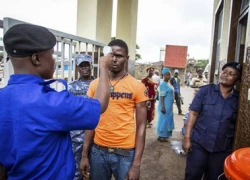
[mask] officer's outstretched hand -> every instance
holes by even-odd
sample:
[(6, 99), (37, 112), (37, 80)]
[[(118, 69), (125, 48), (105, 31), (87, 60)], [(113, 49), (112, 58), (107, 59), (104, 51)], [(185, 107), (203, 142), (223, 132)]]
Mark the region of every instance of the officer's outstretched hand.
[(190, 137), (186, 137), (184, 136), (182, 147), (185, 153), (187, 153), (191, 152), (192, 143), (191, 142), (191, 138)]
[(90, 169), (89, 162), (88, 158), (81, 158), (80, 166), (80, 170), (84, 180), (87, 179), (85, 180), (89, 179), (89, 175)]
[(111, 62), (113, 58), (113, 54), (111, 53), (110, 53), (105, 56), (100, 57), (100, 68), (108, 68), (108, 70), (111, 65)]
[(100, 65), (100, 75), (97, 87), (96, 86), (94, 97), (95, 99), (99, 100), (99, 101), (101, 105), (101, 113), (105, 112), (108, 106), (109, 101), (110, 97), (110, 90), (109, 75), (108, 77), (109, 70), (111, 66), (111, 62), (113, 61), (113, 54), (111, 53), (107, 54), (109, 55), (103, 56), (100, 59), (99, 65)]

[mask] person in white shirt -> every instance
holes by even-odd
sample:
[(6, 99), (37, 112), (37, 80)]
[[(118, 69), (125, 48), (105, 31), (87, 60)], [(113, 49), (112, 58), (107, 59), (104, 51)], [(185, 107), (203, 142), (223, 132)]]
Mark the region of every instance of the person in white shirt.
[(207, 78), (203, 76), (203, 70), (200, 68), (198, 68), (197, 71), (197, 77), (192, 78), (191, 82), (190, 83), (190, 87), (193, 88), (194, 88), (194, 95), (197, 93), (200, 87), (206, 85), (207, 83)]
[(154, 72), (154, 76), (153, 74), (152, 79), (156, 82), (159, 87), (160, 84), (160, 79), (161, 79), (159, 75), (160, 74), (158, 70), (156, 69)]

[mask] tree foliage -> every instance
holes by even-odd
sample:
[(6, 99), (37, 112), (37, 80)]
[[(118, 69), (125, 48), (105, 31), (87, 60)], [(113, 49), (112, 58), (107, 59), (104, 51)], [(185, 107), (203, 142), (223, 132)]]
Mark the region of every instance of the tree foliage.
[(209, 62), (209, 60), (207, 59), (200, 59), (199, 61), (198, 59), (194, 65), (195, 68), (202, 68), (204, 70), (206, 66)]
[(188, 62), (187, 66), (186, 67), (187, 72), (196, 72), (198, 68), (202, 68), (204, 71), (206, 67), (209, 62), (209, 60), (207, 59), (201, 59), (197, 60), (193, 59), (190, 59)]
[(3, 58), (4, 54), (3, 52), (2, 52), (0, 52), (0, 63)]
[(141, 55), (137, 53), (135, 55), (135, 60), (137, 60), (141, 59)]
[(138, 46), (140, 45), (136, 44), (136, 48), (135, 61), (141, 59), (142, 59), (140, 54), (139, 54), (137, 50), (141, 48)]

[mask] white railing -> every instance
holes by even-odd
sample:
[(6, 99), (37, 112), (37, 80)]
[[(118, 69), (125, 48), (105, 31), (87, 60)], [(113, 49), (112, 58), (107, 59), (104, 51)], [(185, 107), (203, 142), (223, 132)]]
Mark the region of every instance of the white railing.
[[(68, 83), (74, 80), (79, 76), (75, 69), (75, 62), (74, 60), (77, 54), (83, 53), (87, 53), (92, 56), (93, 62), (93, 68), (92, 75), (99, 78), (99, 59), (102, 54), (103, 48), (105, 44), (100, 42), (94, 41), (89, 39), (74, 35), (47, 28), (56, 36), (57, 42), (54, 48), (56, 57), (56, 66), (55, 71), (54, 78), (68, 79)], [(4, 18), (4, 20), (0, 22), (0, 28), (3, 28), (3, 34), (12, 26), (17, 24), (26, 23), (26, 22), (21, 21), (10, 18)], [(4, 79), (6, 84), (8, 80), (10, 75), (13, 74), (13, 68), (10, 62), (6, 61), (7, 55), (4, 51)], [(1, 45), (0, 50), (1, 52)]]

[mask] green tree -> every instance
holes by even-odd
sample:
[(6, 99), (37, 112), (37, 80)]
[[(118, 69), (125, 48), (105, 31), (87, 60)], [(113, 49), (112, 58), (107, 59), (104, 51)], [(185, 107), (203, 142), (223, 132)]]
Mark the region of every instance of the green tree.
[(4, 53), (2, 52), (0, 52), (0, 59), (2, 59), (4, 55)]
[(200, 59), (199, 61), (198, 59), (194, 65), (194, 66), (197, 70), (197, 68), (202, 68), (204, 70), (206, 66), (209, 62), (209, 60), (207, 59)]
[(137, 50), (141, 49), (140, 48), (138, 44), (136, 44), (136, 48), (135, 61), (141, 59), (141, 55), (139, 54)]

